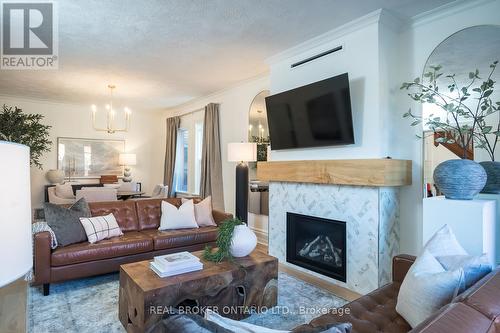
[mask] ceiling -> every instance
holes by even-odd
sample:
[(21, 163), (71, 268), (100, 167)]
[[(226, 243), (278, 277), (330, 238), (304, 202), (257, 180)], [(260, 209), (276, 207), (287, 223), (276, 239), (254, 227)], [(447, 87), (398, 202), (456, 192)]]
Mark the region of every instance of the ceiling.
[(411, 17), (452, 1), (449, 0), (192, 0), (58, 0), (59, 22), (59, 69), (52, 71), (0, 71), (0, 95), (5, 95), (72, 103), (95, 104), (104, 103), (106, 98), (106, 86), (110, 83), (117, 85), (115, 98), (135, 110), (156, 110), (174, 106), (194, 98), (220, 90), (267, 71), (265, 59), (288, 48), (380, 8), (385, 8), (402, 17)]

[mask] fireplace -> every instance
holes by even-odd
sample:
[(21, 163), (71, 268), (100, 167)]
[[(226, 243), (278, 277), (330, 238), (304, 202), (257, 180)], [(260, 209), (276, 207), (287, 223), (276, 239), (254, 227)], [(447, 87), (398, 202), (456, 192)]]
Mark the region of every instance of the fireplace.
[(287, 212), (286, 258), (287, 262), (333, 278), (346, 283), (346, 222), (303, 215)]

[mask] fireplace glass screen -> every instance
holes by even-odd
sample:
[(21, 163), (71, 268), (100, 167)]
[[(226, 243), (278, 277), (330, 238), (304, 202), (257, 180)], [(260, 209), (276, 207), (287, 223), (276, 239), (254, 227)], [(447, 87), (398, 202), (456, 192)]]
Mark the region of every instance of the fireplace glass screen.
[(346, 283), (346, 224), (345, 222), (292, 213), (287, 213), (287, 262), (294, 264), (336, 279)]

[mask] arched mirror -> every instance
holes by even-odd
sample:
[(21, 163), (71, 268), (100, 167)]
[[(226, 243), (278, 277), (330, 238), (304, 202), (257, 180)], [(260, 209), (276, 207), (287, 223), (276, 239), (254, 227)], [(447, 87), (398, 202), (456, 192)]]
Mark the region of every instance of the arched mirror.
[(269, 96), (270, 94), (269, 90), (264, 90), (255, 96), (250, 106), (249, 111), (248, 141), (257, 143), (257, 161), (267, 161), (267, 148), (270, 142), (265, 98)]
[[(489, 79), (498, 82), (492, 90), (489, 97), (493, 103), (500, 100), (500, 63), (497, 69), (491, 66), (495, 61), (500, 60), (500, 26), (490, 25), (482, 25), (464, 29), (452, 35), (437, 46), (427, 60), (422, 77), (422, 83), (429, 84), (432, 80), (447, 101), (459, 105), (463, 103), (458, 112), (448, 112), (434, 103), (424, 103), (422, 111), (423, 119), (438, 119), (442, 122), (458, 123), (463, 130), (459, 133), (455, 131), (449, 131), (424, 123), (424, 182), (427, 188), (427, 195), (437, 195), (441, 194), (434, 184), (433, 175), (435, 168), (442, 162), (453, 159), (465, 158), (479, 162), (483, 161), (500, 160), (500, 144), (495, 145), (496, 134), (499, 130), (499, 112), (490, 112), (485, 110), (485, 124), (481, 127), (488, 133), (483, 141), (480, 135), (467, 140), (470, 135), (467, 129), (473, 127), (475, 119), (473, 113), (477, 111), (478, 103), (477, 95), (481, 84)], [(484, 106), (479, 102), (479, 109)], [(441, 96), (435, 96), (438, 100)], [(458, 136), (462, 135), (462, 141)]]
[[(248, 141), (257, 143), (257, 161), (267, 161), (268, 148), (270, 144), (269, 131), (265, 99), (270, 95), (270, 90), (264, 90), (257, 94), (251, 102), (249, 110)], [(268, 227), (263, 222), (262, 216), (268, 215), (269, 205), (268, 184), (256, 180), (257, 163), (254, 162), (250, 164), (249, 176), (250, 180), (249, 207), (249, 213), (253, 214), (252, 222), (256, 228), (264, 229)]]

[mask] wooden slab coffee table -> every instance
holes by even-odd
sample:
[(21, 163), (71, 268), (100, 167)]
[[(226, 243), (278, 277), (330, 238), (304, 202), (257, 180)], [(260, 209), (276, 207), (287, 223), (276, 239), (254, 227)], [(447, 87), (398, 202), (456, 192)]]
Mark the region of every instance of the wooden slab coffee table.
[[(256, 250), (250, 255), (242, 258), (236, 258), (233, 263), (225, 262), (217, 264), (202, 259), (204, 266), (203, 270), (165, 278), (158, 277), (149, 267), (150, 260), (122, 265), (120, 269), (119, 310), (119, 319), (128, 332), (144, 332), (175, 308), (181, 311), (202, 314), (207, 307), (223, 316), (239, 320), (247, 316), (253, 311), (261, 311), (277, 305), (277, 299), (278, 259)], [(192, 253), (201, 258), (202, 251)]]

